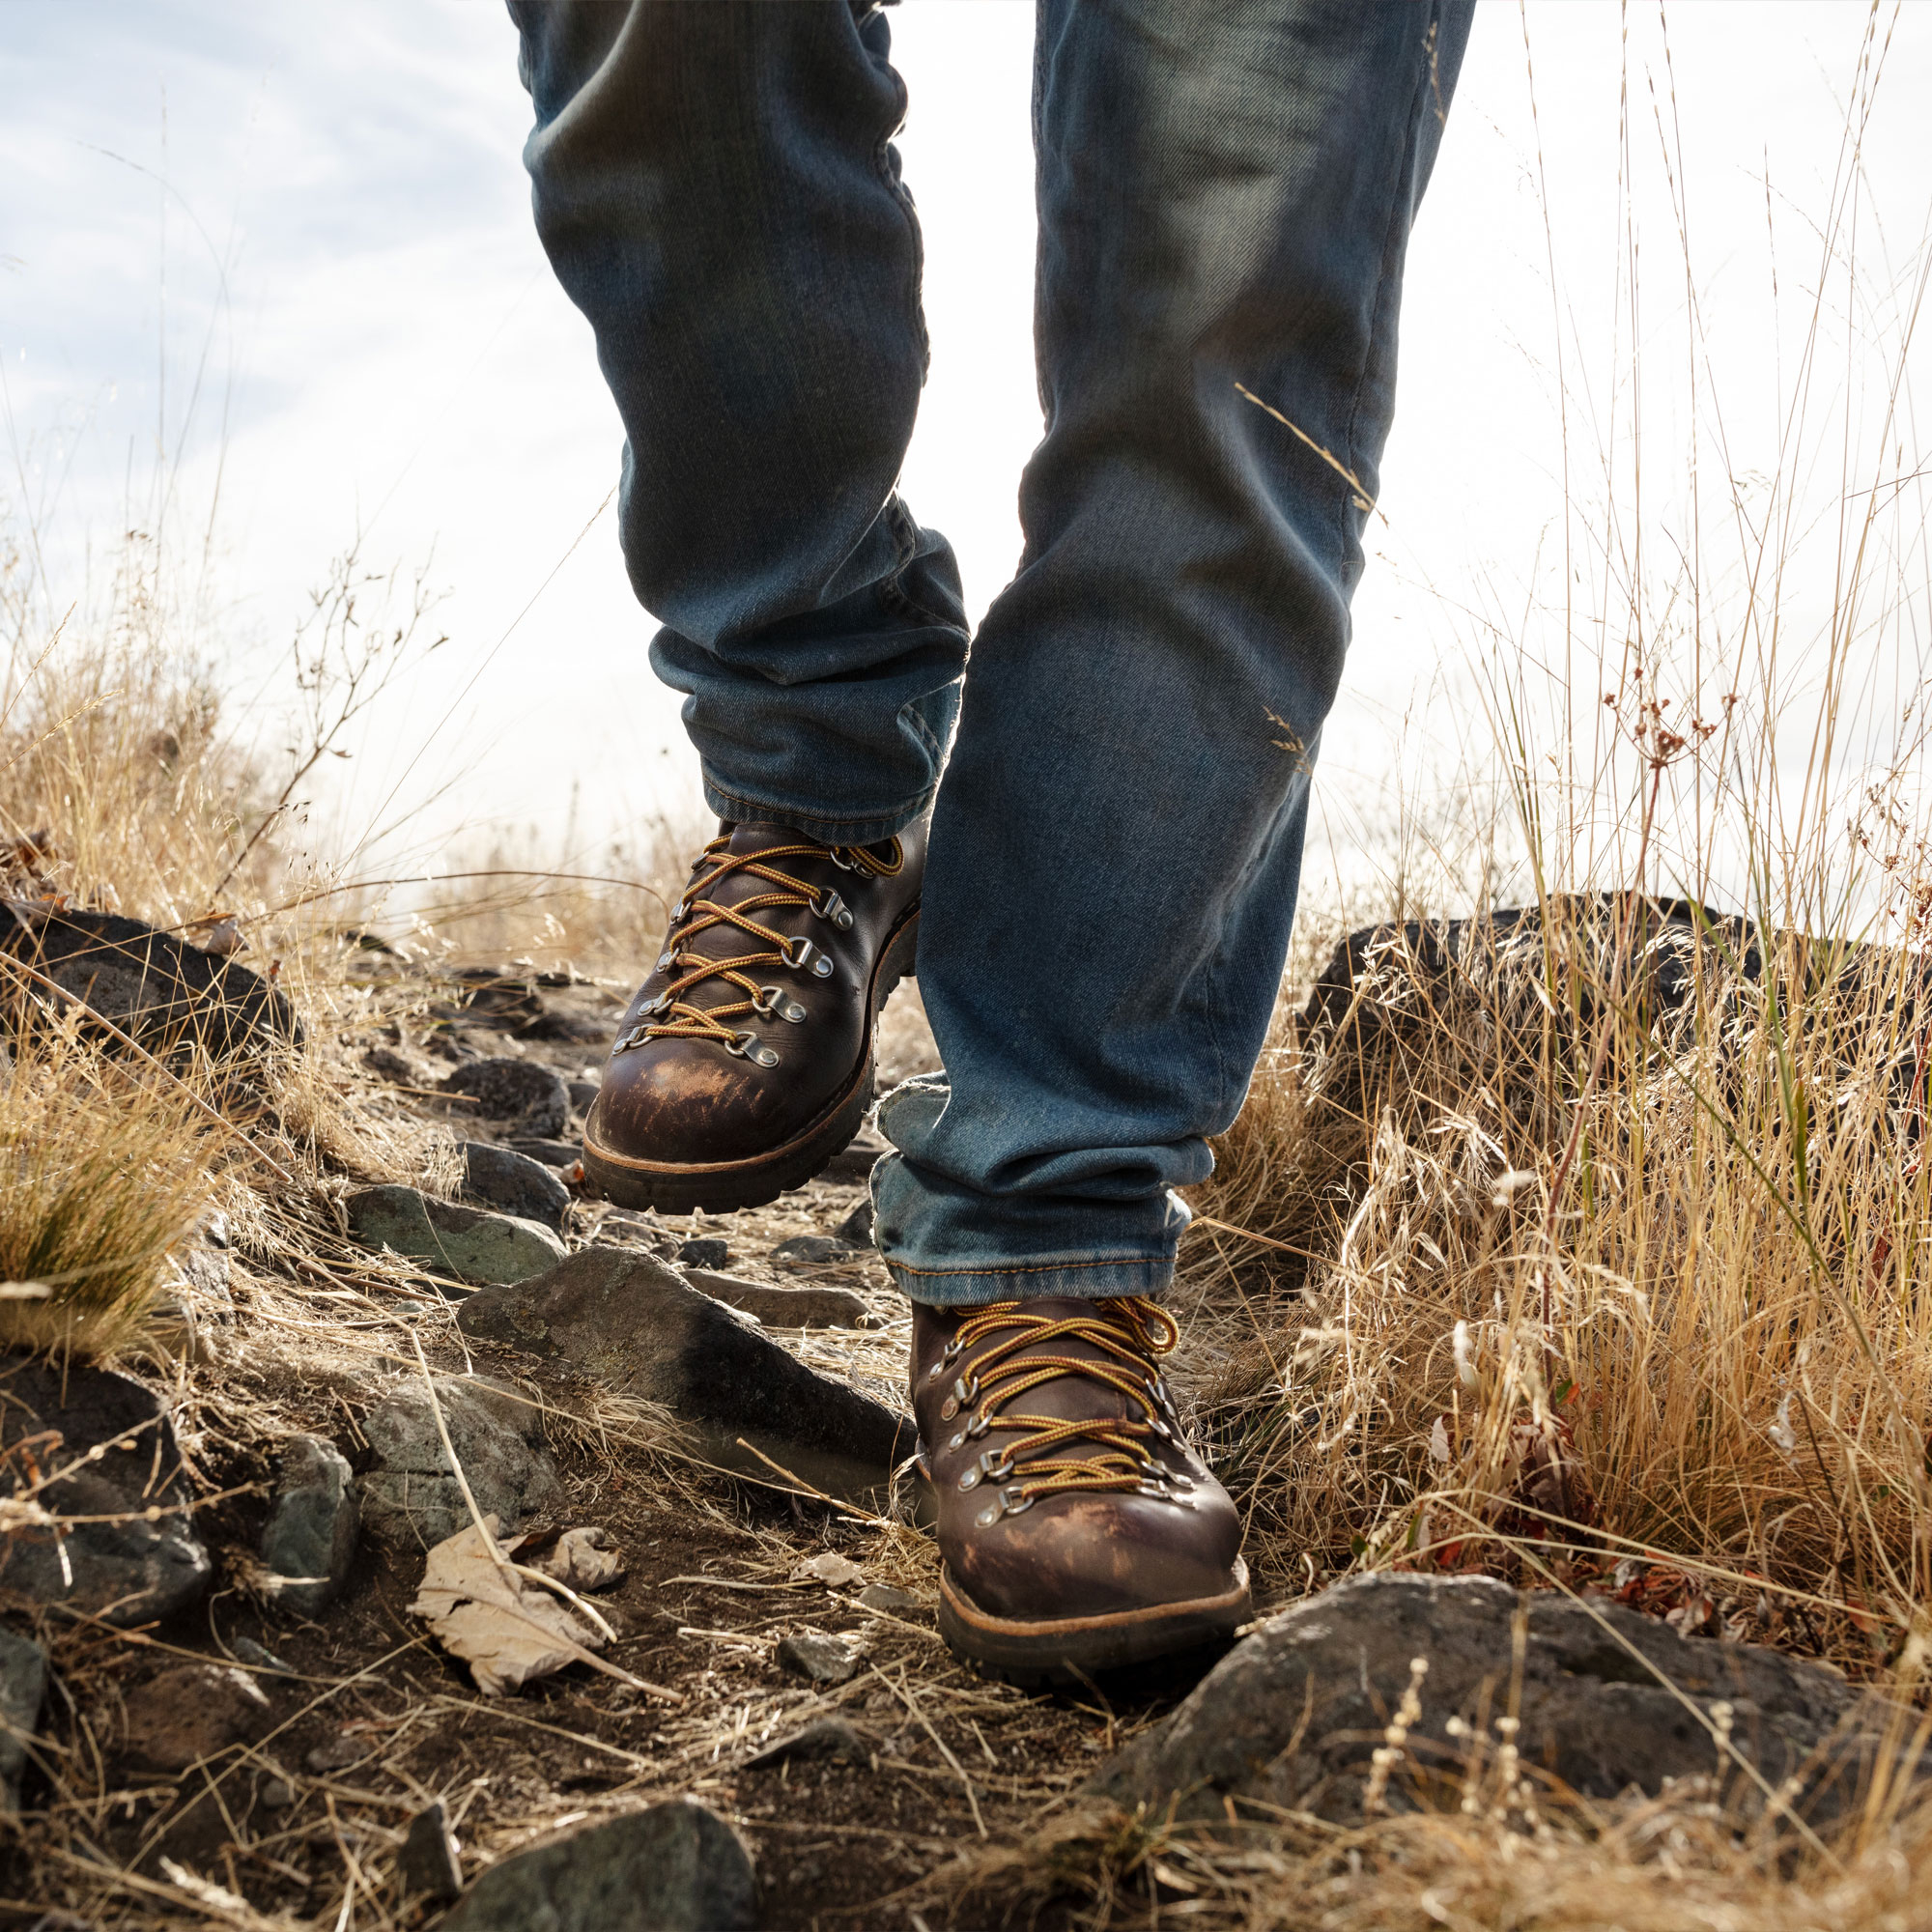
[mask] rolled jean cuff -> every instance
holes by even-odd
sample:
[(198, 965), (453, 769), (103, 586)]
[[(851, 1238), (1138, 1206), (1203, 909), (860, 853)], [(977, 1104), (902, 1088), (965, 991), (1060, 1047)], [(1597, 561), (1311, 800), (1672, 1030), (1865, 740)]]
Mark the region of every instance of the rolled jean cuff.
[(1102, 1299), (1134, 1295), (1161, 1298), (1171, 1286), (1175, 1270), (1175, 1257), (1001, 1264), (957, 1268), (924, 1269), (895, 1261), (891, 1255), (883, 1257), (896, 1286), (913, 1301), (938, 1307), (979, 1307), (1000, 1302), (1053, 1297)]
[(889, 838), (923, 816), (930, 807), (936, 786), (930, 786), (904, 805), (868, 818), (838, 818), (784, 803), (754, 800), (724, 788), (707, 767), (702, 771), (703, 793), (707, 807), (722, 819), (735, 822), (769, 821), (790, 826), (828, 845), (864, 845)]

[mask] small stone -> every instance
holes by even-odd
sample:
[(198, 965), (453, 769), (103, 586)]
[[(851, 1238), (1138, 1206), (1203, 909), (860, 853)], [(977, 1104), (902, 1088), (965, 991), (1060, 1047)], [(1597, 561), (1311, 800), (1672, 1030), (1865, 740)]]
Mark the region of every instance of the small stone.
[(861, 1202), (835, 1231), (838, 1238), (862, 1248), (872, 1246), (874, 1230), (873, 1206), (868, 1198)]
[(293, 1679), (298, 1675), (293, 1668), (257, 1641), (243, 1634), (233, 1639), (232, 1650), (238, 1662), (259, 1673), (280, 1679)]
[(562, 1241), (551, 1229), (531, 1220), (489, 1212), (426, 1197), (418, 1190), (394, 1184), (363, 1189), (350, 1196), (347, 1208), (352, 1234), (360, 1241), (422, 1263), (431, 1271), (476, 1283), (515, 1282), (545, 1271), (567, 1253)]
[(30, 1741), (38, 1724), (46, 1687), (47, 1669), (45, 1654), (37, 1643), (0, 1629), (0, 1816), (16, 1816), (19, 1810), (20, 1785)]
[(282, 1811), (292, 1807), (296, 1800), (295, 1789), (286, 1779), (278, 1776), (270, 1776), (263, 1781), (258, 1792), (259, 1803), (266, 1810)]
[(462, 1882), (459, 1846), (449, 1827), (444, 1804), (439, 1799), (417, 1813), (412, 1820), (398, 1857), (397, 1869), (404, 1892), (436, 1900), (454, 1898), (461, 1893)]
[(580, 1115), (587, 1114), (601, 1091), (601, 1082), (589, 1079), (574, 1079), (566, 1082), (566, 1089), (572, 1110)]
[(358, 1514), (350, 1465), (331, 1441), (316, 1435), (300, 1435), (290, 1437), (283, 1447), (277, 1493), (261, 1544), (262, 1562), (272, 1579), (273, 1601), (298, 1616), (310, 1616), (339, 1596), (354, 1557), (358, 1527)]
[(261, 1736), (271, 1720), (270, 1703), (251, 1675), (231, 1665), (185, 1664), (163, 1671), (128, 1695), (126, 1749), (129, 1757), (151, 1770), (164, 1774), (178, 1773)]
[(849, 1681), (858, 1671), (860, 1658), (853, 1646), (834, 1635), (809, 1632), (790, 1633), (780, 1639), (776, 1653), (779, 1665), (820, 1685), (838, 1685)]
[(892, 1468), (914, 1447), (913, 1428), (882, 1404), (810, 1368), (733, 1312), (689, 1285), (674, 1269), (646, 1253), (612, 1247), (583, 1249), (534, 1281), (482, 1289), (460, 1304), (456, 1321), (467, 1336), (565, 1360), (621, 1391), (660, 1404), (680, 1419), (707, 1461), (773, 1485), (783, 1481), (771, 1464), (741, 1445), (749, 1442), (792, 1475), (838, 1498), (876, 1506), (887, 1497)]
[(917, 1617), (930, 1614), (929, 1607), (908, 1592), (888, 1584), (874, 1583), (867, 1586), (858, 1593), (857, 1602), (867, 1608), (899, 1617)]
[(751, 1282), (704, 1268), (688, 1268), (685, 1278), (702, 1293), (771, 1326), (806, 1328), (827, 1326), (860, 1327), (869, 1323), (871, 1314), (864, 1298), (852, 1290), (826, 1286), (789, 1288)]
[(772, 1259), (782, 1265), (793, 1267), (830, 1264), (851, 1261), (861, 1254), (861, 1250), (840, 1239), (817, 1235), (806, 1235), (792, 1237), (778, 1244), (772, 1251)]
[(597, 1825), (552, 1843), (512, 1856), (481, 1875), (440, 1924), (440, 1932), (753, 1932), (757, 1919), (753, 1863), (741, 1840), (724, 1821), (693, 1801), (663, 1804)]
[(673, 1233), (649, 1215), (605, 1207), (591, 1233), (596, 1240), (642, 1248), (663, 1260), (674, 1259), (683, 1243)]
[(863, 1732), (847, 1719), (835, 1716), (813, 1720), (795, 1733), (769, 1746), (746, 1761), (742, 1769), (751, 1770), (773, 1767), (794, 1758), (868, 1763), (872, 1747)]
[(359, 1763), (371, 1753), (372, 1747), (366, 1738), (339, 1735), (327, 1739), (307, 1752), (304, 1761), (307, 1769), (318, 1776), (347, 1769)]
[(36, 1500), (70, 1522), (57, 1546), (52, 1533), (27, 1526), (9, 1531), (4, 1551), (6, 1590), (28, 1605), (70, 1608), (122, 1627), (141, 1626), (162, 1618), (199, 1598), (210, 1575), (210, 1560), (190, 1526), (189, 1497), (171, 1423), (158, 1397), (131, 1378), (101, 1369), (49, 1363), (40, 1357), (0, 1356), (0, 1497), (14, 1493), (21, 1479), (20, 1460), (3, 1453), (25, 1435), (45, 1435), (37, 1454), (72, 1472), (40, 1492)]
[(799, 1564), (792, 1574), (792, 1581), (807, 1580), (821, 1582), (832, 1588), (847, 1587), (861, 1578), (864, 1573), (860, 1564), (838, 1551), (822, 1551)]
[(581, 1164), (582, 1151), (580, 1143), (561, 1139), (522, 1137), (507, 1139), (501, 1144), (550, 1169), (568, 1171)]
[(429, 1088), (432, 1076), (426, 1065), (393, 1047), (376, 1046), (364, 1051), (361, 1064), (371, 1072), (393, 1085), (407, 1089), (421, 1091)]
[(730, 1250), (727, 1241), (721, 1237), (704, 1236), (688, 1239), (680, 1244), (676, 1252), (676, 1259), (680, 1265), (689, 1268), (722, 1269), (730, 1262)]
[(856, 1137), (821, 1170), (819, 1179), (829, 1181), (867, 1182), (877, 1160), (890, 1151), (886, 1141), (867, 1131)]
[(515, 1133), (524, 1138), (553, 1138), (562, 1135), (570, 1117), (570, 1096), (562, 1079), (549, 1068), (530, 1061), (507, 1057), (477, 1060), (461, 1067), (443, 1081), (443, 1092), (475, 1100), (476, 1106), (461, 1110), (469, 1116), (513, 1122)]
[(560, 1232), (564, 1215), (571, 1204), (570, 1191), (550, 1167), (511, 1148), (493, 1143), (471, 1141), (460, 1146), (465, 1165), (465, 1191), (490, 1207)]
[[(427, 1389), (418, 1381), (406, 1383), (364, 1417), (363, 1425), (375, 1461), (357, 1484), (362, 1521), (371, 1534), (390, 1546), (432, 1548), (472, 1520), (441, 1445)], [(541, 1411), (535, 1405), (478, 1378), (439, 1378), (434, 1384), (448, 1434), (479, 1510), (496, 1515), (505, 1535), (528, 1518), (553, 1512), (562, 1502), (563, 1491), (555, 1464), (542, 1445)]]

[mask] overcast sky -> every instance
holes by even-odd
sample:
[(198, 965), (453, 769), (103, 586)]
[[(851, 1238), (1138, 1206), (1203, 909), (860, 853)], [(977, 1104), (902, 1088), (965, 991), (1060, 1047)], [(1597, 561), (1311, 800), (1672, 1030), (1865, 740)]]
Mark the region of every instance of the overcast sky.
[[(0, 131), (1, 499), (35, 526), (48, 609), (98, 593), (117, 532), (156, 522), (200, 591), (244, 722), (277, 746), (287, 635), (307, 592), (358, 532), (369, 564), (427, 566), (451, 640), (360, 740), (331, 809), (349, 840), (415, 811), (389, 850), (428, 860), (500, 826), (574, 827), (581, 845), (696, 796), (671, 697), (653, 685), (608, 513), (577, 543), (614, 481), (619, 433), (582, 323), (553, 284), (531, 231), (519, 150), (528, 123), (508, 18), (492, 0), (7, 0), (0, 70), (10, 109)], [(1558, 346), (1569, 394), (1573, 492), (1598, 495), (1630, 339), (1619, 211), (1627, 188), (1641, 244), (1646, 432), (1658, 496), (1683, 491), (1690, 393), (1684, 319), (1694, 292), (1709, 356), (1697, 409), (1722, 423), (1734, 473), (1771, 469), (1812, 297), (1866, 11), (1860, 4), (1680, 5), (1668, 14), (1669, 66), (1654, 10), (1634, 14), (1626, 65), (1615, 5), (1485, 3), (1409, 264), (1399, 408), (1350, 673), (1321, 771), (1331, 827), (1382, 788), (1410, 745), (1417, 782), (1478, 714), (1467, 661), (1517, 636), (1561, 545)], [(956, 540), (976, 611), (1005, 582), (1018, 553), (1014, 484), (1038, 427), (1031, 360), (1030, 6), (1023, 0), (909, 0), (893, 17), (913, 108), (902, 150), (926, 228), (933, 372), (904, 487), (915, 509)], [(1871, 210), (1860, 244), (1881, 293), (1852, 321), (1868, 347), (1824, 372), (1869, 440), (1886, 337), (1923, 251), (1932, 186), (1932, 6), (1900, 16), (1863, 156)], [(1688, 213), (1694, 276), (1687, 287), (1666, 154)], [(1909, 414), (1893, 427), (1901, 474), (1921, 446)], [(1627, 71), (1633, 162), (1625, 175), (1617, 130)]]

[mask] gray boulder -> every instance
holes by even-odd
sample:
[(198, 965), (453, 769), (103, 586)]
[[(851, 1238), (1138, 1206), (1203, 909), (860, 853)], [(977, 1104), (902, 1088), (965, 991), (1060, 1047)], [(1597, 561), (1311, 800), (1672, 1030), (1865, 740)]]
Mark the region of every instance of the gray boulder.
[(781, 1287), (755, 1283), (702, 1267), (684, 1267), (684, 1279), (706, 1295), (754, 1317), (767, 1325), (784, 1327), (863, 1326), (870, 1314), (864, 1298), (851, 1290), (830, 1287)]
[(0, 1629), (0, 1817), (18, 1814), (21, 1778), (30, 1740), (38, 1724), (47, 1680), (46, 1657), (39, 1644)]
[(346, 1203), (351, 1231), (357, 1240), (422, 1263), (428, 1270), (471, 1283), (514, 1282), (544, 1271), (566, 1254), (563, 1242), (551, 1229), (534, 1221), (433, 1199), (412, 1188), (385, 1184), (357, 1191)]
[(53, 1515), (73, 1520), (59, 1532), (25, 1525), (0, 1539), (0, 1597), (35, 1608), (70, 1608), (126, 1628), (147, 1624), (198, 1599), (210, 1576), (210, 1559), (193, 1532), (187, 1486), (170, 1421), (158, 1397), (135, 1380), (99, 1368), (54, 1365), (33, 1357), (0, 1357), (0, 1452), (11, 1451), (26, 1437), (39, 1438), (30, 1451), (0, 1455), (0, 1494), (14, 1493), (29, 1467), (68, 1471), (35, 1497)]
[(1747, 1817), (1764, 1809), (1764, 1795), (1745, 1764), (1775, 1789), (1791, 1777), (1800, 1815), (1828, 1820), (1851, 1803), (1876, 1742), (1857, 1693), (1836, 1672), (1757, 1646), (1688, 1637), (1609, 1600), (1576, 1601), (1553, 1593), (1520, 1593), (1492, 1578), (1379, 1576), (1350, 1579), (1295, 1605), (1237, 1644), (1169, 1719), (1118, 1754), (1089, 1787), (1128, 1806), (1144, 1802), (1163, 1815), (1172, 1801), (1180, 1819), (1225, 1819), (1228, 1801), (1309, 1811), (1339, 1823), (1359, 1819), (1373, 1754), (1410, 1682), (1412, 1659), (1430, 1661), (1403, 1764), (1387, 1787), (1390, 1806), (1406, 1809), (1427, 1790), (1455, 1808), (1471, 1741), (1450, 1733), (1455, 1720), (1481, 1733), (1491, 1758), (1500, 1738), (1489, 1719), (1509, 1708), (1519, 1613), (1525, 1621), (1516, 1744), (1524, 1766), (1591, 1798), (1659, 1792), (1667, 1779), (1713, 1776), (1722, 1800)]
[(620, 1817), (506, 1860), (482, 1875), (441, 1923), (442, 1932), (753, 1932), (756, 1922), (754, 1875), (749, 1854), (729, 1825), (695, 1802), (673, 1802)]
[[(371, 1534), (390, 1546), (433, 1546), (468, 1524), (470, 1518), (440, 1438), (428, 1390), (419, 1382), (405, 1384), (369, 1413), (362, 1424), (375, 1459), (357, 1485), (360, 1519)], [(434, 1385), (451, 1442), (480, 1511), (497, 1516), (503, 1532), (513, 1532), (526, 1518), (550, 1512), (562, 1504), (563, 1490), (556, 1466), (543, 1446), (539, 1408), (506, 1389), (475, 1379), (439, 1378)]]
[(491, 1142), (465, 1142), (461, 1148), (465, 1168), (465, 1191), (489, 1207), (559, 1232), (573, 1196), (549, 1166), (516, 1150)]
[(582, 1251), (536, 1280), (481, 1290), (461, 1304), (457, 1323), (469, 1337), (564, 1359), (611, 1385), (667, 1406), (686, 1423), (693, 1444), (714, 1463), (771, 1481), (772, 1467), (738, 1445), (741, 1436), (794, 1475), (840, 1498), (883, 1502), (893, 1466), (916, 1447), (912, 1426), (882, 1404), (813, 1371), (654, 1257), (637, 1250), (595, 1248)]
[(355, 1554), (359, 1517), (349, 1463), (330, 1441), (315, 1435), (299, 1435), (290, 1437), (283, 1450), (277, 1492), (261, 1546), (263, 1565), (276, 1581), (274, 1601), (298, 1615), (311, 1615), (339, 1596)]

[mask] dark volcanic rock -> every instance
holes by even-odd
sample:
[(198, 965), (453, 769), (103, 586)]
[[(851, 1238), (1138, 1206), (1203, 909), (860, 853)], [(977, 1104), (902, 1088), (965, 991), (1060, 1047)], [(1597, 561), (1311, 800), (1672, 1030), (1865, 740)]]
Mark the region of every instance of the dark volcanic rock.
[(531, 1220), (437, 1200), (410, 1187), (384, 1185), (362, 1189), (348, 1198), (347, 1210), (352, 1234), (362, 1243), (422, 1262), (428, 1271), (473, 1283), (516, 1281), (544, 1271), (565, 1253), (563, 1241), (550, 1228)]
[(47, 1679), (46, 1656), (38, 1643), (0, 1629), (0, 1818), (18, 1814), (21, 1781), (29, 1743), (38, 1724)]
[[(405, 1384), (367, 1415), (362, 1426), (376, 1459), (357, 1486), (362, 1521), (371, 1534), (390, 1545), (432, 1547), (471, 1520), (440, 1438), (428, 1391), (419, 1381)], [(480, 1511), (497, 1516), (505, 1534), (528, 1518), (560, 1506), (564, 1492), (554, 1463), (542, 1445), (541, 1413), (535, 1405), (477, 1379), (438, 1378), (435, 1387), (450, 1440)]]
[(772, 1481), (772, 1469), (737, 1445), (742, 1436), (805, 1482), (845, 1498), (874, 1497), (888, 1487), (891, 1468), (916, 1446), (912, 1427), (883, 1405), (809, 1368), (653, 1257), (630, 1249), (591, 1248), (573, 1256), (544, 1276), (522, 1284), (480, 1290), (462, 1304), (457, 1322), (470, 1337), (566, 1359), (611, 1384), (668, 1406), (688, 1424), (705, 1455), (724, 1466)]
[(784, 1266), (810, 1266), (844, 1263), (858, 1258), (863, 1251), (841, 1240), (820, 1235), (805, 1235), (791, 1237), (775, 1245), (771, 1259)]
[(749, 1855), (731, 1828), (710, 1811), (689, 1801), (661, 1804), (584, 1830), (554, 1843), (515, 1855), (483, 1874), (441, 1923), (441, 1932), (753, 1932), (756, 1922), (754, 1875)]
[(1757, 1646), (1688, 1637), (1619, 1604), (1517, 1591), (1484, 1577), (1372, 1577), (1347, 1580), (1289, 1609), (1238, 1644), (1166, 1721), (1134, 1742), (1095, 1777), (1093, 1788), (1129, 1807), (1143, 1801), (1163, 1817), (1172, 1799), (1180, 1818), (1225, 1818), (1227, 1800), (1309, 1811), (1337, 1822), (1359, 1818), (1372, 1757), (1410, 1680), (1412, 1659), (1430, 1660), (1404, 1767), (1388, 1786), (1391, 1805), (1411, 1804), (1420, 1780), (1455, 1808), (1469, 1742), (1449, 1735), (1452, 1719), (1472, 1726), (1507, 1706), (1514, 1669), (1515, 1619), (1526, 1614), (1517, 1745), (1523, 1761), (1587, 1797), (1611, 1798), (1633, 1787), (1655, 1795), (1666, 1779), (1717, 1774), (1726, 1801), (1747, 1815), (1762, 1809), (1761, 1788), (1718, 1747), (1712, 1728), (1728, 1722), (1731, 1747), (1773, 1786), (1796, 1778), (1796, 1809), (1813, 1820), (1832, 1817), (1854, 1798), (1876, 1733), (1861, 1727), (1858, 1693), (1836, 1673)]
[(723, 1237), (704, 1236), (686, 1239), (676, 1249), (676, 1259), (681, 1266), (688, 1268), (722, 1269), (727, 1265), (731, 1258), (728, 1243)]
[(476, 1060), (457, 1069), (443, 1083), (444, 1092), (475, 1100), (475, 1108), (463, 1111), (485, 1119), (509, 1122), (516, 1136), (546, 1140), (561, 1136), (570, 1117), (569, 1095), (561, 1078), (548, 1067), (513, 1057)]
[(780, 1740), (744, 1761), (743, 1770), (767, 1769), (792, 1759), (834, 1760), (864, 1764), (869, 1761), (871, 1747), (864, 1733), (847, 1719), (834, 1715), (811, 1721), (797, 1732)]
[(465, 1142), (461, 1149), (465, 1165), (465, 1191), (488, 1206), (560, 1232), (564, 1215), (571, 1204), (570, 1190), (545, 1164), (508, 1147), (487, 1142)]
[(463, 1889), (459, 1850), (449, 1827), (444, 1804), (439, 1800), (430, 1804), (412, 1818), (398, 1857), (398, 1872), (405, 1893), (438, 1900), (455, 1898)]
[(544, 1138), (512, 1138), (501, 1144), (550, 1169), (571, 1169), (582, 1160), (582, 1146), (574, 1141)]
[(264, 1566), (275, 1580), (274, 1602), (299, 1615), (311, 1615), (339, 1595), (354, 1557), (359, 1521), (350, 1464), (330, 1441), (318, 1436), (298, 1434), (284, 1444), (277, 1493), (260, 1547)]
[(685, 1278), (705, 1294), (753, 1316), (768, 1326), (864, 1326), (869, 1312), (864, 1298), (851, 1290), (833, 1287), (781, 1287), (750, 1282), (702, 1267), (686, 1267)]
[(777, 1644), (776, 1657), (781, 1666), (816, 1684), (837, 1685), (849, 1681), (858, 1671), (860, 1658), (853, 1645), (835, 1635), (810, 1632), (787, 1633)]
[(874, 1211), (870, 1199), (861, 1202), (839, 1225), (835, 1232), (837, 1238), (862, 1248), (872, 1246), (874, 1236)]
[(299, 1046), (303, 1035), (293, 1009), (283, 993), (247, 968), (193, 947), (143, 922), (113, 914), (10, 901), (0, 913), (0, 948), (43, 976), (82, 1009), (108, 1021), (151, 1052), (164, 1053), (189, 1044), (217, 1058), (276, 1046)]
[(58, 1468), (70, 1471), (35, 1498), (57, 1517), (129, 1520), (81, 1520), (64, 1529), (59, 1547), (51, 1530), (21, 1526), (0, 1540), (0, 1594), (38, 1606), (71, 1608), (124, 1627), (151, 1622), (195, 1600), (207, 1582), (211, 1567), (185, 1510), (189, 1495), (172, 1428), (158, 1398), (135, 1380), (97, 1368), (57, 1367), (34, 1358), (0, 1357), (0, 1493), (12, 1493), (24, 1479)]

